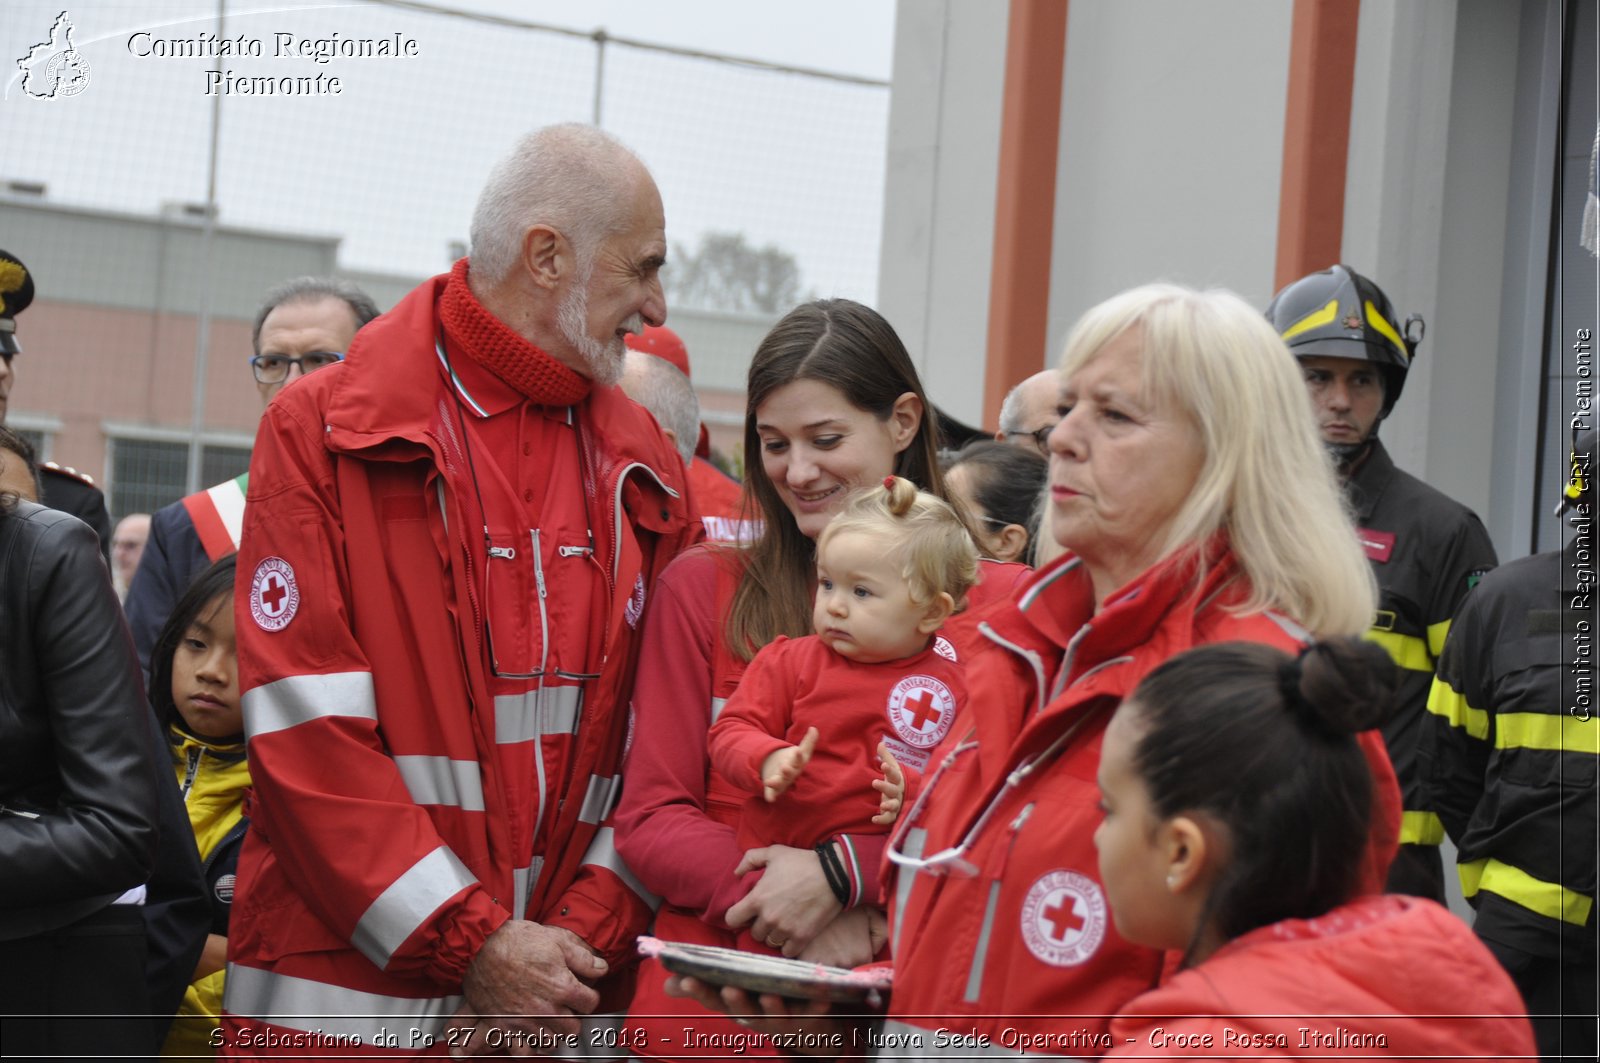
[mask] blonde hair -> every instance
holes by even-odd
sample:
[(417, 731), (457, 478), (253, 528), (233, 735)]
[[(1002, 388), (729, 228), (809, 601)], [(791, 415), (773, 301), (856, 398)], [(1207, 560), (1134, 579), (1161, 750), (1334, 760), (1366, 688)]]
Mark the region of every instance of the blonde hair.
[(966, 593), (976, 581), (978, 552), (965, 524), (950, 503), (919, 489), (908, 479), (890, 476), (881, 485), (855, 492), (816, 540), (818, 555), (835, 535), (851, 532), (874, 536), (888, 544), (887, 557), (899, 563), (901, 577), (906, 581), (910, 598), (918, 605), (926, 605), (942, 593), (950, 594), (956, 609), (964, 607)]
[(1203, 440), (1205, 455), (1197, 480), (1172, 522), (1160, 559), (1199, 548), (1222, 529), (1251, 584), (1251, 594), (1237, 611), (1279, 610), (1322, 637), (1359, 634), (1370, 626), (1377, 602), (1375, 581), (1357, 538), (1330, 460), (1318, 436), (1300, 368), (1266, 319), (1238, 296), (1225, 290), (1199, 291), (1175, 285), (1153, 284), (1126, 291), (1092, 308), (1074, 325), (1060, 367), (1068, 377), (1098, 356), (1107, 344), (1132, 327), (1141, 330), (1142, 398), (1188, 416)]

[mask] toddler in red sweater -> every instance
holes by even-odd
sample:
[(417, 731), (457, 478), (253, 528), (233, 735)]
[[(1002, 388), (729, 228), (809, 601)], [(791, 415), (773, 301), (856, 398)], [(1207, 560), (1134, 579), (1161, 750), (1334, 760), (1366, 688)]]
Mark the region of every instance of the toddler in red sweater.
[(836, 895), (849, 907), (859, 878), (848, 845), (842, 862), (831, 842), (837, 834), (887, 832), (897, 816), (906, 794), (966, 699), (956, 651), (936, 632), (963, 601), (976, 576), (976, 549), (966, 527), (949, 504), (902, 478), (894, 477), (853, 497), (818, 537), (814, 636), (776, 639), (757, 654), (709, 733), (712, 762), (727, 779), (752, 791), (738, 823), (739, 840), (747, 848), (776, 844), (817, 848)]

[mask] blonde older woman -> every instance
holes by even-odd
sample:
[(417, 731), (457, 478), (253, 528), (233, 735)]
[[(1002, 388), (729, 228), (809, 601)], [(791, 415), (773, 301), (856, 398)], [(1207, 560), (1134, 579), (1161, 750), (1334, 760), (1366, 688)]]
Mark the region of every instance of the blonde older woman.
[[(1064, 1055), (1094, 1055), (1108, 1048), (1106, 1017), (1158, 980), (1162, 954), (1124, 941), (1111, 923), (1091, 838), (1101, 819), (1095, 779), (1102, 736), (1115, 705), (1155, 666), (1197, 644), (1228, 641), (1262, 642), (1294, 652), (1308, 635), (1358, 634), (1370, 623), (1376, 591), (1315, 430), (1296, 365), (1262, 315), (1231, 293), (1155, 285), (1124, 292), (1089, 311), (1073, 330), (1062, 363), (1061, 421), (1049, 437), (1051, 494), (1048, 527), (1066, 551), (979, 628), (988, 646), (968, 663), (974, 713), (970, 730), (946, 740), (919, 797), (900, 822), (889, 852), (899, 871), (890, 914), (896, 977), (888, 1027), (928, 1054), (970, 1055), (975, 1043)], [(1377, 789), (1375, 827), (1361, 880), (1376, 890), (1395, 849), (1399, 794), (1379, 737), (1369, 732), (1362, 740)], [(682, 981), (674, 989), (746, 1015), (784, 1011), (777, 997), (755, 1002), (739, 993)], [(939, 1038), (940, 1026), (970, 1035)]]

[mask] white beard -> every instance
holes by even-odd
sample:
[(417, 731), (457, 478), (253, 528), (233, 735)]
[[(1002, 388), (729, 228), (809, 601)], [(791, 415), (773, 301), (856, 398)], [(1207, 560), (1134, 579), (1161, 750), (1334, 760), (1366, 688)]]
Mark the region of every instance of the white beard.
[[(587, 334), (587, 278), (583, 278), (583, 283), (576, 284), (558, 308), (556, 324), (563, 338), (572, 345), (589, 368), (591, 378), (598, 384), (612, 386), (618, 383), (623, 373), (626, 346), (621, 336), (614, 336), (609, 343), (599, 343)], [(635, 314), (623, 326), (630, 332), (637, 333), (643, 330), (642, 316)]]

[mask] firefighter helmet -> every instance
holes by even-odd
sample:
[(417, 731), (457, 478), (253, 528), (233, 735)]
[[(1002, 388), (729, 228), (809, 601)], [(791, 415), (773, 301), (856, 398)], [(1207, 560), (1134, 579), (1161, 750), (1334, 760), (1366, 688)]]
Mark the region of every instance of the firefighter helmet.
[(1410, 365), (1426, 329), (1421, 315), (1411, 314), (1402, 329), (1387, 296), (1375, 283), (1344, 265), (1337, 265), (1302, 278), (1280, 290), (1267, 309), (1266, 316), (1296, 358), (1317, 356), (1363, 360), (1374, 364), (1384, 376), (1385, 389), (1382, 416), (1386, 418), (1400, 395)]

